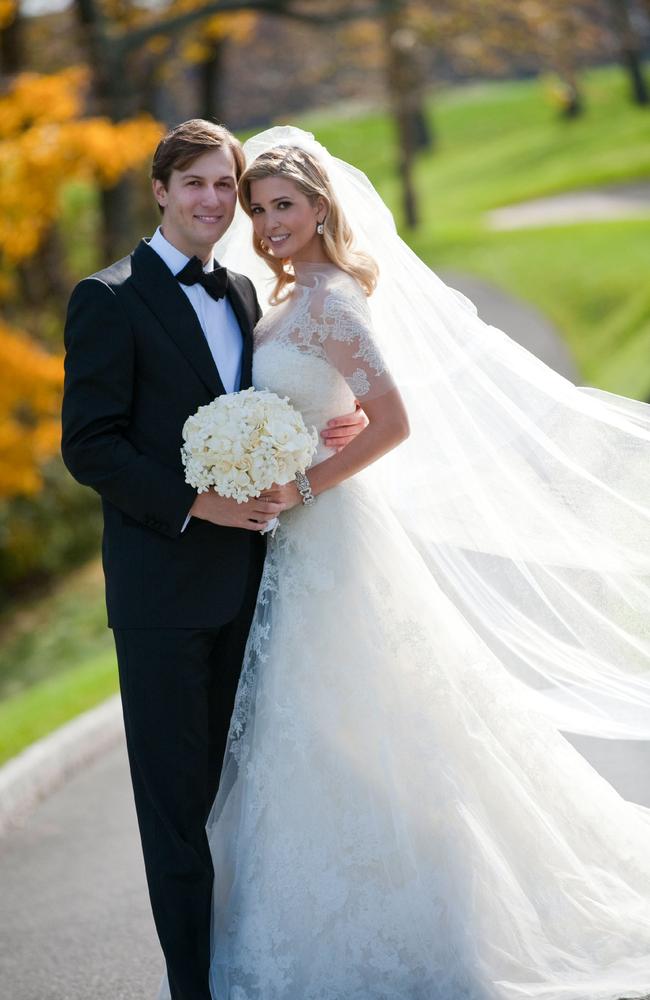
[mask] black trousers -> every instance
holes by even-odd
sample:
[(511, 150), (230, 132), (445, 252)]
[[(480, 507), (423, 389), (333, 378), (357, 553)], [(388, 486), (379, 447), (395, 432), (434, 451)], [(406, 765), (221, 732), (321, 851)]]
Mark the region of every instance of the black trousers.
[(262, 557), (252, 569), (246, 598), (236, 618), (222, 627), (206, 629), (114, 629), (131, 774), (150, 897), (156, 928), (165, 957), (172, 1000), (210, 1000), (209, 975), (211, 903), (214, 871), (204, 826), (217, 791), (232, 710), (260, 578)]

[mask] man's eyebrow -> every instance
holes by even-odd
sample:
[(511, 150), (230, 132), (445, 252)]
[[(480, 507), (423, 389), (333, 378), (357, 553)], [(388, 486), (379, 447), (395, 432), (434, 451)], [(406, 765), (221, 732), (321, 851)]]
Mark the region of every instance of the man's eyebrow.
[[(182, 173), (181, 176), (184, 179), (193, 179), (206, 180), (205, 175), (196, 174), (192, 173)], [(229, 174), (218, 178), (219, 181), (229, 180), (234, 181), (235, 179), (233, 175)]]

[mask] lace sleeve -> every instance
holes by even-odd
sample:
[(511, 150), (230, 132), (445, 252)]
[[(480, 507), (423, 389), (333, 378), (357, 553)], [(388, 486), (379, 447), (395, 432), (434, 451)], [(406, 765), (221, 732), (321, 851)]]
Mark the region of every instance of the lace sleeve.
[(396, 387), (373, 338), (370, 312), (364, 295), (354, 282), (354, 287), (340, 286), (328, 289), (318, 305), (322, 311), (318, 325), (321, 345), (330, 364), (338, 370), (345, 379), (357, 399), (364, 400), (375, 398)]

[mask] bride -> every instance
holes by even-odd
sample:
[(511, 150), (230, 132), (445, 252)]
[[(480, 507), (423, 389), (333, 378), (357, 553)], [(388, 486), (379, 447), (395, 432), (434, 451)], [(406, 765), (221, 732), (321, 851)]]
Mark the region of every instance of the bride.
[(220, 788), (207, 826), (215, 865), (210, 989), (218, 1000), (608, 1000), (650, 994), (650, 810), (626, 801), (572, 748), (563, 731), (630, 740), (650, 738), (650, 460), (649, 407), (624, 398), (573, 386), (477, 316), (470, 302), (443, 284), (398, 238), (389, 213), (365, 177), (296, 129), (279, 127), (250, 140), (239, 196), (243, 210), (220, 248), (222, 262), (251, 276), (269, 307), (256, 329), (254, 383), (288, 397), (316, 427), (360, 399), (370, 426), (338, 454), (321, 447), (305, 480), (270, 492), (285, 508), (268, 554), (232, 721)]

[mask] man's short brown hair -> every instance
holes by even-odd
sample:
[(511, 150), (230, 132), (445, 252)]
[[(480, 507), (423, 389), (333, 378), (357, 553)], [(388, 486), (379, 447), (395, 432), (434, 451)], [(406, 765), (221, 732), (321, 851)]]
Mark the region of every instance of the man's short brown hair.
[(151, 172), (152, 179), (161, 181), (167, 189), (172, 170), (185, 170), (200, 156), (214, 149), (229, 148), (233, 156), (237, 182), (245, 167), (245, 159), (241, 143), (226, 127), (201, 119), (190, 119), (168, 131), (156, 148), (153, 158)]

